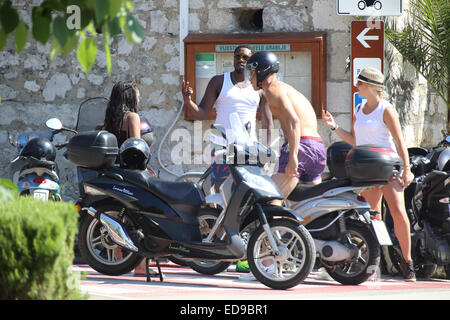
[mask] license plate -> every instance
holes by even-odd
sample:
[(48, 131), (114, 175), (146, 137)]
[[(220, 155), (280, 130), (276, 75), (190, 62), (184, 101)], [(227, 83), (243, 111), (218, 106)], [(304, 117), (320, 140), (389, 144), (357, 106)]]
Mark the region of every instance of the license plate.
[(392, 245), (392, 242), (384, 222), (380, 220), (372, 220), (372, 225), (380, 245)]
[(33, 193), (33, 197), (36, 199), (44, 200), (48, 200), (49, 195), (49, 191), (47, 190), (35, 190)]

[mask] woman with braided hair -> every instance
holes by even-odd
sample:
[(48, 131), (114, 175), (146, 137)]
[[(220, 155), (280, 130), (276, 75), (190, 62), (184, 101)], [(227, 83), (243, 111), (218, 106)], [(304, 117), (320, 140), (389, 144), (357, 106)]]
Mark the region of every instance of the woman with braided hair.
[(140, 94), (139, 90), (133, 81), (120, 81), (115, 84), (112, 90), (105, 114), (104, 126), (103, 129), (113, 133), (117, 139), (119, 147), (126, 139), (134, 137), (135, 138), (141, 138), (140, 133), (140, 118), (138, 114), (138, 109)]

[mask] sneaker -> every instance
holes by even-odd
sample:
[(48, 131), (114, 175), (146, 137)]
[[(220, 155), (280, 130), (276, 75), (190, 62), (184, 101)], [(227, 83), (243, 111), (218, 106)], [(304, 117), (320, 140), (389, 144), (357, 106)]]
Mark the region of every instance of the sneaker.
[[(238, 280), (245, 281), (255, 281), (257, 280), (253, 274), (251, 273), (253, 272), (249, 272), (249, 273), (244, 274), (240, 276), (239, 276)], [(270, 273), (275, 273), (275, 268), (273, 264), (270, 265), (263, 268), (265, 268), (265, 272)]]
[(410, 282), (414, 282), (416, 281), (416, 277), (414, 269), (414, 264), (412, 263), (407, 263), (404, 261), (402, 261), (401, 266), (404, 281)]
[(334, 280), (328, 273), (324, 267), (321, 267), (318, 271), (318, 273), (316, 277), (317, 280), (323, 280), (330, 281), (334, 281)]
[(241, 272), (246, 273), (250, 272), (249, 266), (248, 265), (248, 261), (246, 260), (242, 261), (238, 261), (236, 264), (236, 272)]
[(254, 275), (253, 276), (252, 272), (248, 272), (248, 273), (243, 274), (239, 276), (238, 280), (245, 281), (256, 281), (256, 279)]

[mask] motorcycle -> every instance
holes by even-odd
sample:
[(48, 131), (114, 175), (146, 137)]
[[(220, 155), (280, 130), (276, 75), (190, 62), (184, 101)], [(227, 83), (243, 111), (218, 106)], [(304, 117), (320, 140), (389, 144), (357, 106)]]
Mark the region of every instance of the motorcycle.
[[(296, 285), (305, 279), (313, 267), (315, 247), (309, 232), (301, 225), (302, 219), (295, 211), (268, 204), (275, 199), (282, 199), (282, 195), (270, 179), (266, 176), (258, 165), (245, 162), (230, 165), (232, 174), (225, 183), (220, 195), (225, 203), (207, 239), (202, 239), (198, 215), (214, 199), (205, 198), (195, 183), (164, 181), (152, 176), (148, 171), (113, 166), (117, 156), (122, 157), (125, 153), (136, 157), (125, 149), (119, 151), (115, 136), (105, 131), (94, 131), (79, 134), (71, 138), (67, 146), (67, 157), (72, 164), (96, 171), (99, 175), (83, 182), (84, 192), (88, 195), (107, 196), (102, 200), (94, 201), (83, 207), (79, 230), (79, 244), (81, 253), (89, 265), (100, 273), (111, 275), (119, 275), (132, 271), (144, 258), (156, 260), (160, 271), (158, 258), (177, 254), (186, 260), (237, 261), (247, 257), (251, 270), (259, 281), (271, 288), (286, 289)], [(243, 144), (236, 143), (229, 145), (230, 154), (224, 153), (227, 158), (236, 157), (245, 159), (249, 152)], [(247, 250), (239, 234), (250, 223), (258, 226), (249, 239)], [(268, 262), (275, 265), (275, 271), (268, 271), (265, 266)], [(235, 128), (242, 127), (238, 117), (233, 119)], [(220, 239), (214, 235), (224, 232), (224, 239)], [(224, 127), (216, 127), (225, 137)], [(163, 280), (161, 271), (159, 279)]]
[[(329, 147), (327, 151), (327, 163), (330, 170), (330, 174), (323, 183), (314, 186), (298, 184), (288, 198), (286, 204), (288, 208), (297, 212), (303, 219), (302, 223), (311, 234), (314, 239), (317, 255), (317, 267), (323, 266), (332, 278), (343, 284), (356, 285), (366, 281), (373, 273), (378, 271), (380, 259), (380, 246), (388, 246), (392, 244), (384, 222), (372, 219), (379, 213), (371, 210), (370, 205), (359, 193), (374, 186), (388, 183), (398, 175), (402, 161), (388, 150), (379, 146), (363, 146), (353, 148), (346, 143), (338, 142)], [(204, 193), (208, 194), (212, 191), (210, 179), (211, 166), (205, 173), (187, 173), (178, 179), (183, 179), (195, 177), (200, 177), (197, 183)], [(216, 271), (221, 271), (219, 267), (211, 263), (202, 266), (199, 262), (194, 262), (189, 265), (196, 271), (201, 273), (212, 274)], [(243, 237), (247, 238), (252, 229), (247, 229)], [(203, 220), (213, 220), (214, 216), (210, 215)], [(218, 198), (215, 205), (220, 207), (221, 203)]]
[(59, 180), (58, 168), (55, 161), (56, 155), (56, 149), (61, 148), (61, 145), (53, 145), (53, 137), (61, 131), (59, 130), (44, 130), (42, 131), (22, 133), (15, 139), (8, 133), (10, 144), (17, 148), (18, 156), (10, 162), (9, 172), (11, 173), (11, 180), (16, 181), (15, 177), (18, 173), (17, 182), (18, 191), (20, 195), (29, 195), (34, 198), (40, 199), (45, 201), (49, 200), (58, 201), (62, 201)]
[[(411, 170), (415, 177), (413, 181), (405, 190), (404, 195), (406, 208), (411, 228), (411, 252), (415, 270), (417, 276), (423, 278), (430, 278), (436, 271), (438, 266), (443, 266), (447, 276), (450, 280), (450, 216), (449, 209), (450, 183), (450, 136), (443, 131), (444, 139), (430, 151), (423, 148), (409, 148)], [(384, 263), (388, 272), (393, 274), (401, 272), (401, 266), (402, 256), (400, 247), (394, 233), (393, 222), (389, 209), (383, 199), (382, 214), (395, 245), (383, 250)]]

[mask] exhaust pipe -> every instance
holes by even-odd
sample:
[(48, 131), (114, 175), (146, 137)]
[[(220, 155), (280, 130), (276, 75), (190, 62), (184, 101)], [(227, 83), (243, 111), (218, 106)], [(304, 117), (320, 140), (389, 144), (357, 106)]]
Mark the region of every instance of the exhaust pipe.
[(120, 222), (114, 219), (103, 213), (99, 213), (96, 209), (91, 207), (87, 208), (84, 208), (90, 215), (98, 220), (105, 227), (113, 242), (120, 246), (128, 249), (134, 252), (138, 252), (139, 250), (135, 245), (122, 226)]
[(322, 259), (335, 262), (346, 260), (351, 258), (355, 254), (352, 250), (336, 241), (326, 241), (314, 239), (316, 250), (320, 255)]

